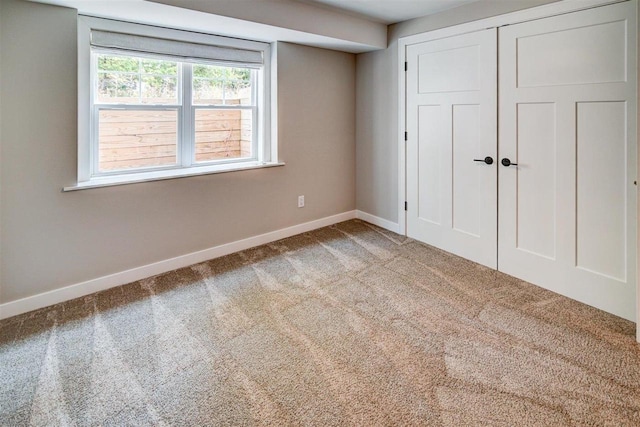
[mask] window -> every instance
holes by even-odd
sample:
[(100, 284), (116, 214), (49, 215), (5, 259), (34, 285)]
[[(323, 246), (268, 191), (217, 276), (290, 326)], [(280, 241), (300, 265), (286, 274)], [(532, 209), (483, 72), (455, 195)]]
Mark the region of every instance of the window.
[(277, 155), (269, 133), (269, 51), (268, 44), (93, 18), (81, 17), (79, 27), (79, 143), (78, 184), (71, 189), (133, 182), (276, 165)]

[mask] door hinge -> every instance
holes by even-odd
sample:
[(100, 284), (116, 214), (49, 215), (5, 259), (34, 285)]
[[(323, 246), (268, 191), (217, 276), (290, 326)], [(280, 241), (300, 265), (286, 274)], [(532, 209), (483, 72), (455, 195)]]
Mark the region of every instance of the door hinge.
[(407, 211), (408, 209), (408, 205), (406, 201), (404, 203), (404, 210)]
[(404, 136), (404, 140), (407, 141), (408, 141), (408, 133), (409, 132), (405, 131)]
[(408, 71), (408, 62), (405, 62), (404, 67), (405, 72)]

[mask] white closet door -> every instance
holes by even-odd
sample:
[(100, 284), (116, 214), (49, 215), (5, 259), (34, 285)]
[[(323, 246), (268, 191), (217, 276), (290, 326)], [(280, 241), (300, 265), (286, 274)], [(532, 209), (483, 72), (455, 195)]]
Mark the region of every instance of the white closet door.
[(497, 266), (496, 210), (497, 206), (497, 120), (497, 51), (496, 28), (408, 46), (406, 51), (408, 64), (407, 79), (407, 232), (408, 236), (493, 268)]
[(499, 117), (499, 145), (500, 161), (507, 163), (506, 159), (518, 165), (504, 166), (499, 161), (499, 270), (628, 319), (635, 320), (636, 254), (636, 101), (636, 16), (634, 3), (627, 2), (619, 4), (503, 27), (499, 33)]

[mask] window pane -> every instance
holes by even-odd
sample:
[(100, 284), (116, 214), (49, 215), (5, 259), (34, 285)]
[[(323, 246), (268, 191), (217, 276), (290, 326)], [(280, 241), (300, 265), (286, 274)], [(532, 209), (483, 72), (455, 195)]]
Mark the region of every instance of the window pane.
[(177, 62), (158, 60), (146, 59), (142, 59), (141, 62), (142, 72), (148, 74), (152, 74), (168, 76), (177, 76)]
[(177, 161), (177, 132), (178, 114), (177, 110), (164, 111), (154, 110), (99, 110), (99, 172), (175, 165)]
[(98, 73), (98, 89), (97, 98), (99, 102), (104, 102), (117, 97), (117, 74), (105, 73)]
[(174, 61), (158, 60), (118, 55), (102, 54), (97, 54), (97, 91), (96, 102), (101, 103), (124, 104), (168, 104), (175, 105), (180, 103), (178, 98), (179, 72), (179, 63)]
[(193, 65), (193, 73), (194, 77), (204, 78), (211, 79), (224, 79), (225, 77), (227, 67), (214, 66), (206, 65)]
[(168, 77), (144, 75), (142, 78), (141, 102), (145, 104), (173, 104), (177, 103), (177, 77)]
[(240, 158), (248, 158), (253, 157), (252, 148), (252, 110), (228, 109), (196, 109), (195, 114), (195, 162), (202, 162)]
[(225, 104), (230, 105), (251, 105), (251, 81), (228, 81), (225, 87)]
[(116, 79), (117, 83), (117, 97), (120, 102), (134, 102), (138, 99), (139, 93), (139, 85), (140, 81), (138, 75), (124, 74), (119, 74)]
[(132, 57), (117, 56), (111, 55), (98, 55), (98, 69), (106, 71), (129, 72), (133, 72), (137, 73), (139, 70), (139, 59)]
[(97, 87), (98, 85), (97, 101), (103, 103), (137, 103), (139, 99), (139, 78), (137, 74), (119, 73), (98, 73), (98, 78)]
[(208, 65), (193, 65), (193, 103), (199, 105), (252, 105), (252, 70), (248, 68), (229, 67)]
[(194, 78), (193, 85), (193, 104), (216, 105), (222, 105), (224, 102), (224, 85), (223, 81), (217, 80), (206, 80)]

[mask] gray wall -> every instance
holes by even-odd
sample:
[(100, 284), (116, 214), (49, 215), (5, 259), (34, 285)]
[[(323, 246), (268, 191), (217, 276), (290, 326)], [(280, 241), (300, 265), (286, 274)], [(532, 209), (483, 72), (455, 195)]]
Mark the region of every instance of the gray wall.
[(357, 55), (356, 102), (356, 162), (357, 166), (356, 191), (356, 203), (357, 209), (397, 223), (398, 207), (397, 203), (398, 187), (398, 174), (397, 170), (398, 156), (397, 127), (397, 76), (395, 55), (398, 49), (389, 49)]
[(356, 63), (357, 98), (356, 155), (357, 173), (356, 179), (357, 193), (357, 209), (393, 222), (398, 222), (398, 127), (398, 75), (397, 71), (398, 45), (399, 38), (515, 11), (553, 2), (558, 0), (481, 0), (481, 1), (456, 8), (437, 14), (403, 22), (390, 26), (388, 30), (388, 49), (358, 55)]
[[(76, 98), (76, 14), (74, 10), (16, 0), (1, 0), (0, 98), (2, 102), (0, 127), (2, 139), (0, 158), (1, 211), (0, 236), (2, 243), (0, 304), (76, 283), (354, 209), (355, 203), (355, 55), (289, 44), (278, 44), (279, 143), (281, 160), (288, 163), (283, 167), (229, 173), (62, 193), (61, 187), (73, 184), (76, 178), (77, 115)], [(301, 194), (306, 195), (306, 207), (298, 210), (296, 197)]]
[[(2, 259), (2, 225), (2, 161), (1, 163), (2, 155), (2, 128), (0, 124), (0, 260)], [(2, 48), (2, 21), (1, 17), (2, 11), (2, 0), (0, 0), (0, 82), (2, 82), (2, 54), (1, 56)], [(0, 123), (1, 125), (2, 119), (2, 97), (0, 92)], [(0, 282), (0, 303), (2, 300), (2, 290), (1, 281)], [(0, 261), (0, 279), (1, 279), (2, 275), (2, 264)]]

